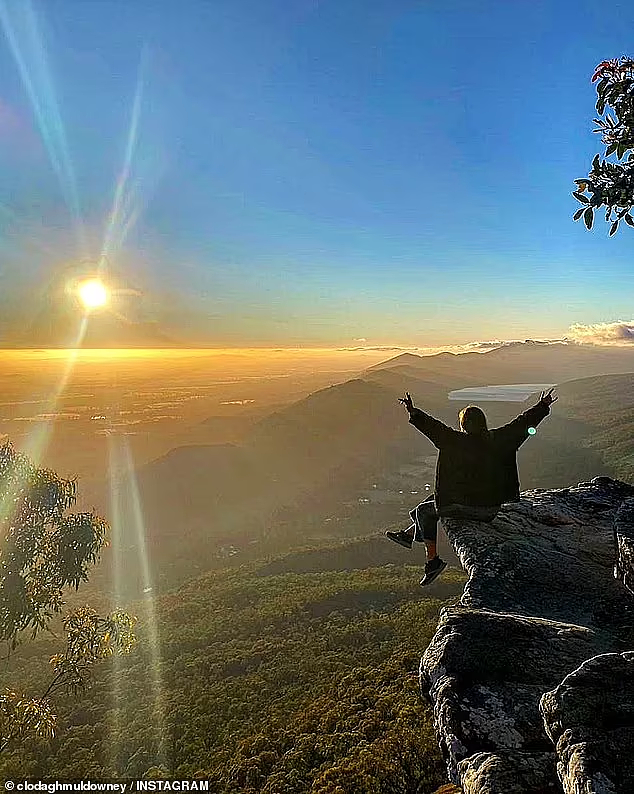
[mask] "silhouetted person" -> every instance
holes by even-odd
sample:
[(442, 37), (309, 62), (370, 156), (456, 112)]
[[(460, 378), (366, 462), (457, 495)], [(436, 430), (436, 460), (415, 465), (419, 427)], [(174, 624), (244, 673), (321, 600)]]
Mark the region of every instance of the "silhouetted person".
[(534, 429), (550, 412), (550, 405), (558, 399), (551, 388), (547, 393), (542, 392), (539, 402), (509, 423), (497, 429), (488, 430), (485, 414), (476, 406), (467, 406), (459, 413), (460, 431), (453, 429), (414, 406), (409, 392), (399, 400), (408, 410), (410, 423), (430, 439), (439, 451), (436, 470), (434, 493), (409, 513), (414, 523), (406, 530), (385, 533), (391, 540), (411, 549), (413, 541), (424, 542), (427, 555), (425, 575), (419, 584), (425, 586), (432, 582), (446, 567), (446, 563), (438, 556), (436, 548), (438, 517), (464, 518), (489, 522), (495, 518), (503, 502), (519, 501), (519, 481), (516, 456), (517, 451)]

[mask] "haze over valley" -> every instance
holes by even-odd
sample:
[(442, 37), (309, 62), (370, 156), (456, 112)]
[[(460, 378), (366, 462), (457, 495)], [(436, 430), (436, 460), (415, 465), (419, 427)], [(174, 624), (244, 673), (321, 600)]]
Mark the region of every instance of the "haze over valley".
[[(66, 477), (78, 477), (79, 507), (93, 509), (117, 525), (116, 538), (125, 571), (126, 597), (133, 597), (149, 585), (141, 575), (144, 562), (137, 528), (132, 520), (134, 498), (141, 500), (143, 538), (148, 550), (152, 585), (165, 589), (207, 569), (238, 563), (324, 538), (372, 537), (407, 522), (407, 512), (433, 488), (435, 451), (431, 443), (411, 428), (397, 397), (410, 390), (416, 404), (454, 427), (459, 407), (455, 391), (499, 384), (556, 385), (560, 399), (550, 418), (519, 452), (523, 488), (564, 486), (603, 473), (628, 478), (632, 473), (632, 426), (634, 351), (629, 348), (605, 348), (526, 342), (482, 353), (422, 355), (407, 353), (371, 363), (385, 353), (263, 353), (157, 352), (110, 356), (86, 353), (77, 361), (59, 401), (51, 402), (55, 381), (65, 369), (66, 358), (41, 358), (36, 369), (28, 356), (6, 360), (3, 380), (12, 386), (0, 408), (0, 428), (19, 447), (41, 448), (42, 463)], [(491, 426), (502, 425), (535, 401), (535, 394), (520, 402), (515, 389), (495, 393), (496, 400), (482, 402)], [(95, 579), (107, 592), (113, 584), (109, 549)]]
[[(419, 356), (408, 353), (371, 361), (311, 353), (262, 357), (230, 355), (226, 369), (208, 353), (97, 356), (72, 371), (64, 391), (69, 402), (49, 403), (59, 365), (23, 363), (25, 377), (16, 378), (18, 359), (4, 364), (3, 380), (12, 390), (1, 415), (5, 432), (25, 427), (14, 443), (31, 449), (63, 476), (77, 475), (78, 509), (94, 509), (110, 523), (109, 543), (86, 585), (67, 597), (70, 608), (90, 602), (102, 610), (124, 607), (139, 616), (140, 649), (128, 658), (105, 666), (83, 712), (70, 695), (57, 701), (63, 720), (58, 744), (31, 747), (26, 755), (7, 754), (5, 764), (33, 775), (72, 776), (78, 746), (93, 775), (195, 774), (245, 780), (260, 745), (250, 745), (252, 734), (280, 737), (279, 758), (302, 743), (316, 707), (350, 713), (335, 731), (356, 736), (356, 702), (343, 706), (367, 681), (366, 664), (374, 671), (377, 704), (365, 707), (363, 720), (376, 707), (382, 737), (386, 718), (398, 742), (406, 741), (431, 719), (413, 679), (403, 690), (402, 671), (416, 668), (419, 648), (431, 640), (442, 599), (456, 599), (465, 583), (460, 563), (441, 530), (438, 550), (450, 567), (423, 597), (416, 589), (424, 558), (418, 547), (409, 552), (385, 539), (384, 531), (408, 526), (408, 512), (433, 489), (436, 449), (410, 425), (398, 398), (409, 390), (417, 405), (454, 427), (461, 403), (449, 398), (454, 390), (498, 385), (555, 384), (560, 400), (518, 454), (522, 488), (561, 488), (603, 474), (634, 482), (634, 350), (525, 343), (476, 354)], [(7, 668), (7, 680), (19, 673), (35, 692), (45, 684), (56, 640), (43, 636), (31, 649), (19, 650)], [(490, 426), (504, 424), (535, 401), (537, 394), (520, 403), (515, 392), (501, 391), (512, 400), (482, 401)], [(438, 786), (443, 782), (443, 767), (430, 733), (418, 749)], [(222, 741), (201, 745), (198, 737), (223, 736), (226, 730), (243, 737), (242, 750)], [(321, 743), (328, 740), (332, 716), (314, 729)], [(373, 768), (393, 763), (373, 749)], [(383, 700), (397, 686), (391, 717)], [(396, 716), (405, 707), (417, 729)], [(361, 749), (354, 742), (346, 751), (356, 758)], [(100, 734), (105, 719), (112, 728)]]

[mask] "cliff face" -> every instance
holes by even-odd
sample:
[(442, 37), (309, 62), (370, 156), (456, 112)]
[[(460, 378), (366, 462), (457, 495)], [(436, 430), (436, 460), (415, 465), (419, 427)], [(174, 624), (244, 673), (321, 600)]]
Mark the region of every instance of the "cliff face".
[(567, 489), (526, 491), (518, 503), (505, 505), (493, 524), (443, 519), (443, 526), (470, 578), (458, 605), (443, 609), (437, 631), (421, 662), (421, 689), (433, 702), (436, 731), (450, 777), (467, 794), (579, 794), (624, 794), (634, 790), (634, 596), (628, 588), (634, 588), (634, 486), (603, 477)]

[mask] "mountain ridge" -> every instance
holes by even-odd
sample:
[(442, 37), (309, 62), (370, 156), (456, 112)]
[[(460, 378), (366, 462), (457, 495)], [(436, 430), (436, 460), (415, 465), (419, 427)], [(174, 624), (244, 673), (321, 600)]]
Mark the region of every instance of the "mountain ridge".
[[(144, 465), (138, 471), (141, 498), (146, 507), (146, 522), (158, 568), (163, 572), (172, 566), (169, 554), (181, 555), (187, 548), (199, 565), (215, 565), (215, 546), (231, 544), (246, 551), (254, 540), (292, 544), (311, 524), (315, 532), (363, 532), (364, 508), (359, 499), (372, 484), (388, 493), (388, 502), (374, 507), (379, 530), (405, 519), (417, 497), (396, 483), (395, 476), (403, 466), (412, 466), (421, 472), (411, 490), (433, 481), (433, 473), (420, 461), (435, 456), (434, 445), (408, 425), (406, 412), (397, 400), (406, 390), (412, 393), (416, 405), (456, 428), (459, 404), (449, 401), (446, 380), (430, 381), (401, 366), (379, 370), (370, 368), (355, 378), (319, 390), (252, 422), (234, 445), (198, 445), (197, 451), (174, 451)], [(579, 383), (571, 380), (556, 387), (561, 398), (537, 434), (523, 445), (519, 454), (521, 480), (525, 488), (562, 486), (598, 475), (634, 479), (634, 422), (629, 412), (634, 409), (634, 375), (596, 376)], [(487, 402), (485, 409), (491, 427), (506, 423), (535, 400), (524, 403)], [(108, 509), (108, 492), (106, 487), (93, 499), (98, 509)], [(185, 544), (173, 535), (174, 525), (188, 526)], [(346, 521), (327, 520), (344, 514)]]

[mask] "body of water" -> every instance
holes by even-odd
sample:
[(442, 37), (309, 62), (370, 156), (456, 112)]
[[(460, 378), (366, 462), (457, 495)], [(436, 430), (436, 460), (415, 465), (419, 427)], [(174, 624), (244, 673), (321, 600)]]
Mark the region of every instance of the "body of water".
[(496, 385), (481, 386), (465, 388), (449, 392), (448, 399), (470, 402), (471, 401), (489, 401), (522, 402), (526, 400), (533, 394), (539, 395), (542, 391), (552, 388), (555, 384), (550, 383), (546, 384), (518, 384)]

